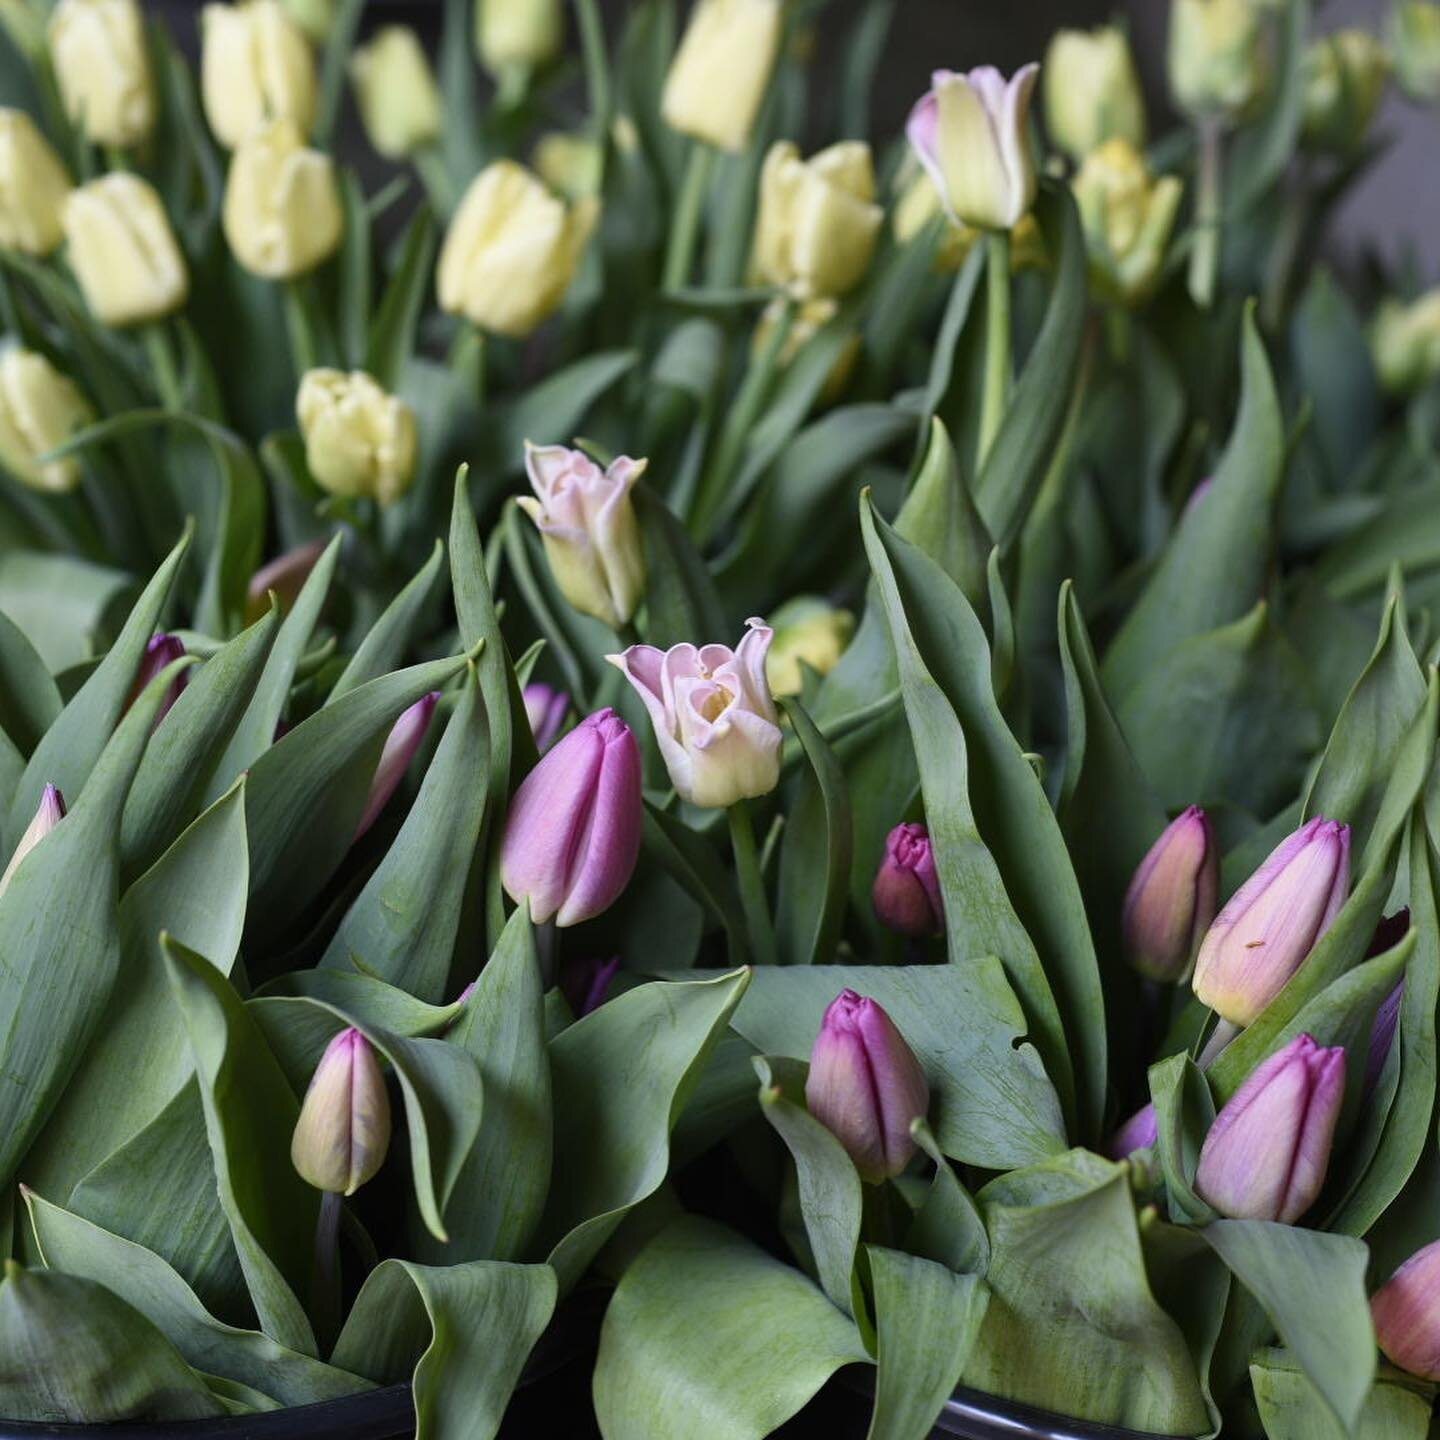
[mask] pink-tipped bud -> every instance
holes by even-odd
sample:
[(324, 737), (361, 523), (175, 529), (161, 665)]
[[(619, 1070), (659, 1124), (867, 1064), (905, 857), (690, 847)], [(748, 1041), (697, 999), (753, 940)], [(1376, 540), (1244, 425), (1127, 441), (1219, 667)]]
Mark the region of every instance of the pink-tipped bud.
[(385, 1158), (391, 1134), (390, 1106), (386, 1085), (372, 1046), (358, 1030), (350, 1027), (335, 1036), (324, 1051), (310, 1082), (292, 1138), (291, 1157), (296, 1171), (310, 1184), (323, 1191), (351, 1195), (378, 1172)]
[(372, 782), (365, 810), (357, 826), (355, 840), (360, 839), (374, 823), (398, 787), (423, 741), (439, 697), (439, 691), (428, 694), (404, 711), (395, 723), (385, 742)]
[(1151, 979), (1174, 983), (1186, 977), (1201, 941), (1215, 917), (1218, 904), (1219, 855), (1211, 825), (1204, 811), (1192, 805), (1167, 826), (1138, 866), (1125, 897), (1122, 924), (1127, 957), (1137, 972)]
[(1440, 1241), (1435, 1241), (1415, 1253), (1400, 1266), (1370, 1301), (1378, 1347), (1395, 1366), (1430, 1382), (1440, 1380)]
[(609, 988), (621, 966), (621, 959), (617, 956), (603, 961), (594, 958), (570, 963), (562, 967), (559, 987), (573, 1015), (578, 1019), (590, 1014), (606, 1001)]
[[(163, 670), (186, 654), (185, 648), (179, 637), (158, 631), (147, 643), (127, 704), (127, 709)], [(163, 720), (182, 692), (188, 680), (188, 672), (182, 670), (171, 684), (156, 715), (156, 726)]]
[(1311, 1207), (1323, 1185), (1344, 1092), (1346, 1065), (1345, 1049), (1320, 1047), (1309, 1034), (1301, 1034), (1255, 1069), (1219, 1113), (1202, 1146), (1195, 1179), (1196, 1192), (1226, 1217), (1292, 1223)]
[(1350, 868), (1350, 828), (1317, 816), (1284, 840), (1226, 904), (1206, 934), (1197, 957), (1193, 979), (1194, 994), (1224, 1018), (1242, 1026), (1250, 1024), (1287, 983), (1337, 916), (1348, 895)]
[(1105, 1153), (1112, 1159), (1123, 1160), (1136, 1151), (1153, 1147), (1158, 1139), (1157, 1121), (1153, 1103), (1147, 1103), (1120, 1126), (1107, 1143)]
[(535, 682), (524, 687), (523, 696), (527, 717), (538, 751), (542, 756), (549, 750), (561, 731), (570, 704), (568, 695), (543, 683)]
[(628, 884), (638, 856), (643, 820), (641, 761), (638, 746), (629, 727), (608, 707), (593, 714), (551, 748), (524, 780), (512, 800), (501, 850), (501, 879), (506, 891), (515, 902), (529, 901), (531, 919), (538, 924), (553, 919), (560, 928), (577, 924), (606, 911)]
[(246, 609), (246, 622), (253, 622), (265, 614), (269, 607), (269, 594), (274, 591), (282, 613), (289, 610), (327, 547), (328, 540), (318, 540), (290, 550), (269, 562), (254, 573), (247, 588)]
[(918, 937), (938, 935), (944, 931), (943, 905), (931, 842), (925, 824), (904, 823), (894, 827), (887, 837), (885, 851), (872, 888), (872, 900), (877, 917), (885, 926), (903, 935)]
[(841, 1141), (863, 1179), (873, 1184), (901, 1173), (916, 1150), (909, 1128), (914, 1119), (927, 1115), (930, 1089), (917, 1058), (884, 1009), (876, 1002), (845, 988), (828, 1007), (812, 1050), (806, 1089), (808, 1109)]
[(19, 841), (0, 879), (0, 895), (4, 894), (22, 861), (39, 842), (55, 828), (67, 812), (60, 789), (48, 783), (44, 788), (40, 802), (35, 814)]

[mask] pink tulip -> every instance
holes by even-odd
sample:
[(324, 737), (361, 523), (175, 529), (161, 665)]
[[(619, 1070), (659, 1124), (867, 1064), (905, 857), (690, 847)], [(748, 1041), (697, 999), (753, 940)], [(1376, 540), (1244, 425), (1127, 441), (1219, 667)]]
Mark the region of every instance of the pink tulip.
[(877, 917), (888, 928), (906, 936), (919, 937), (938, 935), (944, 930), (944, 908), (928, 829), (920, 823), (904, 823), (893, 828), (887, 837), (885, 852), (872, 888), (872, 900)]
[(404, 711), (395, 723), (385, 742), (372, 782), (365, 809), (356, 830), (355, 839), (360, 839), (374, 823), (398, 787), (423, 741), (433, 713), (440, 697), (438, 691), (428, 694)]
[(1379, 1347), (1392, 1364), (1420, 1378), (1432, 1381), (1440, 1380), (1440, 1241), (1433, 1242), (1415, 1253), (1400, 1266), (1371, 1300), (1372, 1317)]
[(39, 806), (29, 825), (21, 837), (0, 879), (0, 896), (4, 893), (21, 863), (37, 844), (57, 826), (66, 813), (64, 799), (59, 789), (48, 783), (44, 788)]
[(1191, 805), (1164, 830), (1138, 866), (1125, 897), (1122, 923), (1127, 955), (1135, 969), (1150, 979), (1173, 982), (1186, 976), (1200, 942), (1214, 919), (1218, 903), (1219, 859), (1212, 827), (1203, 809)]
[(523, 699), (531, 730), (540, 754), (545, 754), (560, 733), (570, 704), (568, 695), (543, 683), (536, 682), (524, 686)]
[(1136, 1151), (1153, 1147), (1156, 1143), (1158, 1136), (1156, 1115), (1153, 1103), (1148, 1103), (1130, 1117), (1114, 1134), (1106, 1146), (1105, 1153), (1112, 1159), (1123, 1160)]

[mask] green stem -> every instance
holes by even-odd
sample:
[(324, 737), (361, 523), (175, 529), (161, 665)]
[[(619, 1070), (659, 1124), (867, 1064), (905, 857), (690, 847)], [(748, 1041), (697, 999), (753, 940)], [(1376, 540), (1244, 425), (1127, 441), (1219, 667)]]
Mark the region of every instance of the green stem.
[(742, 902), (752, 949), (759, 964), (775, 964), (777, 960), (775, 936), (764, 885), (749, 807), (746, 801), (740, 799), (730, 806), (727, 813)]
[(1212, 119), (1203, 119), (1197, 123), (1198, 158), (1194, 245), (1191, 252), (1188, 287), (1195, 304), (1202, 309), (1208, 309), (1213, 302), (1221, 249), (1223, 163), (1223, 134), (1220, 124)]
[(152, 374), (162, 406), (169, 410), (181, 410), (185, 408), (183, 386), (178, 371), (170, 335), (165, 321), (159, 321), (143, 327), (143, 340)]
[(430, 201), (431, 207), (440, 218), (449, 218), (453, 213), (457, 199), (455, 185), (439, 144), (422, 146), (412, 156), (412, 162)]
[(1278, 331), (1283, 321), (1294, 269), (1304, 243), (1309, 217), (1309, 188), (1304, 160), (1301, 156), (1298, 174), (1288, 186), (1284, 209), (1265, 271), (1262, 290), (1261, 317), (1263, 325), (1272, 333)]
[(315, 1234), (313, 1270), (313, 1313), (318, 1337), (327, 1351), (340, 1331), (341, 1303), (338, 1235), (343, 1202), (339, 1193), (322, 1192)]
[(306, 291), (307, 279), (303, 278), (286, 283), (284, 309), (292, 359), (297, 381), (309, 371), (320, 366), (320, 341)]
[(987, 291), (987, 317), (985, 363), (977, 459), (977, 475), (982, 468), (1001, 426), (1008, 404), (1011, 380), (1010, 234), (1006, 231), (991, 231), (986, 233)]
[(708, 189), (714, 151), (702, 142), (692, 142), (686, 170), (672, 220), (663, 274), (662, 289), (668, 292), (684, 288), (690, 276)]

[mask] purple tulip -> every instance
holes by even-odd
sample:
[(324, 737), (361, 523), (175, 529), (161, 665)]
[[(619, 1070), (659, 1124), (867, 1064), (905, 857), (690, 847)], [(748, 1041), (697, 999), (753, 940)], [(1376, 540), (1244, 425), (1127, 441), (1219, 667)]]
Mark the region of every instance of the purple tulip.
[(291, 1161), (302, 1178), (321, 1191), (351, 1195), (379, 1171), (388, 1149), (391, 1127), (389, 1100), (383, 1075), (370, 1042), (354, 1027), (336, 1034), (324, 1051), (310, 1082), (292, 1138)]
[(1323, 1184), (1344, 1092), (1346, 1064), (1345, 1049), (1320, 1047), (1309, 1034), (1301, 1034), (1255, 1069), (1219, 1113), (1202, 1146), (1194, 1184), (1199, 1194), (1219, 1212), (1233, 1218), (1294, 1222), (1312, 1206)]
[(1167, 826), (1138, 866), (1125, 895), (1122, 923), (1127, 959), (1140, 974), (1156, 981), (1175, 982), (1185, 978), (1201, 940), (1214, 919), (1218, 905), (1219, 859), (1212, 827), (1204, 811), (1192, 805)]
[(423, 741), (439, 697), (437, 690), (428, 694), (404, 711), (397, 720), (385, 742), (372, 782), (365, 809), (356, 829), (355, 840), (360, 839), (371, 827), (395, 792)]
[(1402, 1264), (1372, 1298), (1371, 1309), (1377, 1341), (1386, 1358), (1402, 1370), (1426, 1380), (1440, 1380), (1440, 1240), (1423, 1247)]
[(1226, 1019), (1247, 1026), (1260, 1014), (1301, 965), (1344, 906), (1349, 886), (1350, 827), (1317, 816), (1284, 840), (1226, 904), (1206, 934), (1197, 957), (1193, 981), (1195, 995)]
[(805, 1092), (809, 1111), (832, 1131), (852, 1158), (863, 1180), (874, 1184), (901, 1173), (916, 1149), (909, 1127), (915, 1118), (927, 1115), (930, 1091), (922, 1068), (900, 1032), (880, 1004), (847, 988), (829, 1005), (813, 1047)]
[(501, 878), (506, 892), (518, 903), (529, 900), (531, 919), (538, 924), (553, 919), (560, 928), (576, 924), (604, 912), (624, 890), (636, 865), (643, 823), (641, 763), (639, 748), (629, 727), (612, 709), (596, 711), (553, 746), (524, 780), (512, 800), (501, 850)]
[(65, 802), (59, 789), (51, 784), (46, 784), (37, 810), (26, 830), (22, 835), (0, 879), (0, 896), (4, 893), (22, 861), (46, 835), (52, 832), (66, 813)]
[(559, 735), (569, 708), (568, 694), (536, 681), (524, 687), (523, 698), (529, 724), (540, 754), (545, 754)]
[(609, 988), (621, 966), (620, 958), (616, 956), (604, 961), (593, 958), (564, 965), (558, 985), (573, 1015), (578, 1019), (590, 1014), (606, 1001)]
[(901, 823), (887, 835), (885, 852), (872, 888), (872, 900), (877, 917), (886, 927), (906, 936), (919, 937), (938, 935), (944, 931), (944, 909), (931, 843), (926, 826), (918, 823)]
[(1130, 1117), (1113, 1135), (1107, 1145), (1105, 1153), (1112, 1159), (1123, 1160), (1136, 1151), (1153, 1147), (1156, 1143), (1158, 1136), (1156, 1115), (1153, 1103), (1148, 1103)]
[[(158, 631), (147, 643), (127, 704), (127, 708), (138, 699), (150, 682), (171, 664), (185, 656), (185, 648), (179, 637)], [(156, 715), (155, 724), (163, 720), (184, 689), (188, 679), (188, 673), (182, 670), (173, 681)]]
[(1390, 993), (1378, 1008), (1372, 1026), (1368, 1049), (1363, 1089), (1366, 1096), (1371, 1094), (1378, 1083), (1393, 1044), (1398, 1022), (1403, 993), (1403, 979)]

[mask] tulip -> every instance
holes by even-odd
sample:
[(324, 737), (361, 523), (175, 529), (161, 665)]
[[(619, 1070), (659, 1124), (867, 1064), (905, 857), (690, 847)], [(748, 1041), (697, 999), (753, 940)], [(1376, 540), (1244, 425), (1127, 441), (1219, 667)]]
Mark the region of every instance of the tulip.
[(1407, 96), (1419, 104), (1432, 104), (1440, 100), (1440, 5), (1430, 0), (1406, 0), (1391, 11), (1390, 48), (1398, 83)]
[(283, 612), (291, 607), (326, 548), (327, 541), (321, 539), (294, 548), (269, 562), (254, 573), (247, 587), (246, 610), (247, 621), (255, 621), (269, 609), (269, 597), (272, 592), (280, 603)]
[(385, 1159), (391, 1132), (389, 1096), (372, 1045), (357, 1029), (347, 1028), (335, 1036), (325, 1049), (309, 1084), (292, 1138), (291, 1157), (296, 1171), (315, 1189), (350, 1196), (378, 1172)]
[(916, 938), (939, 935), (945, 929), (944, 906), (930, 838), (926, 827), (919, 823), (904, 823), (893, 828), (887, 837), (884, 856), (878, 869), (872, 890), (872, 899), (877, 917), (886, 927), (900, 934)]
[(440, 307), (498, 335), (526, 337), (559, 307), (573, 279), (599, 214), (598, 202), (592, 197), (568, 206), (522, 166), (506, 159), (492, 163), (473, 181), (463, 197), (444, 241), (436, 277)]
[(1309, 1034), (1301, 1034), (1257, 1067), (1218, 1114), (1202, 1146), (1195, 1178), (1195, 1190), (1214, 1208), (1227, 1217), (1293, 1223), (1310, 1208), (1322, 1188), (1344, 1092), (1346, 1059), (1343, 1047), (1321, 1048)]
[(1119, 1161), (1127, 1158), (1136, 1151), (1154, 1147), (1158, 1139), (1157, 1121), (1153, 1103), (1148, 1103), (1133, 1114), (1115, 1133), (1107, 1143), (1105, 1153), (1112, 1159)]
[(60, 245), (63, 235), (61, 212), (72, 183), (63, 163), (28, 114), (18, 109), (0, 106), (0, 248), (17, 251), (35, 258), (47, 257)]
[(1424, 1380), (1440, 1381), (1440, 1240), (1425, 1246), (1405, 1261), (1371, 1299), (1371, 1309), (1377, 1343), (1388, 1360), (1397, 1367)]
[(1399, 1021), (1400, 1008), (1403, 998), (1403, 981), (1396, 985), (1377, 1010), (1373, 1021), (1367, 1052), (1366, 1068), (1364, 1080), (1364, 1092), (1367, 1096), (1373, 1092), (1379, 1081), (1392, 1048)]
[(29, 825), (22, 835), (9, 861), (0, 877), (0, 895), (4, 894), (21, 863), (40, 841), (56, 827), (66, 814), (66, 807), (60, 789), (48, 783), (44, 788), (39, 806)]
[(1344, 904), (1348, 892), (1350, 828), (1317, 816), (1284, 840), (1226, 904), (1206, 934), (1197, 957), (1193, 981), (1196, 995), (1224, 1018), (1238, 1025), (1249, 1025), (1284, 986), (1329, 927)]
[(865, 1182), (875, 1183), (901, 1174), (916, 1149), (910, 1131), (912, 1121), (927, 1115), (930, 1096), (925, 1074), (909, 1045), (881, 1005), (846, 988), (828, 1007), (812, 1050), (805, 1092), (809, 1111), (839, 1139)]
[(12, 347), (0, 350), (0, 463), (28, 488), (53, 493), (71, 491), (80, 483), (82, 472), (79, 457), (72, 455), (45, 462), (40, 459), (90, 422), (94, 414), (74, 383), (54, 368), (43, 354)]
[(373, 148), (384, 157), (399, 160), (438, 141), (442, 126), (441, 96), (427, 55), (413, 28), (392, 24), (381, 29), (369, 44), (356, 50), (349, 65), (363, 122)]
[(621, 962), (618, 956), (605, 961), (594, 959), (568, 964), (562, 970), (559, 987), (574, 1017), (580, 1019), (596, 1010), (606, 999), (609, 988), (620, 968)]
[(545, 64), (559, 53), (563, 40), (563, 13), (560, 0), (478, 0), (475, 19), (475, 40), (477, 53), (483, 65), (495, 76), (515, 68), (532, 69)]
[[(186, 655), (185, 645), (177, 636), (158, 631), (148, 642), (133, 683), (127, 707), (135, 702), (152, 681), (170, 665)], [(154, 724), (158, 725), (165, 717), (184, 689), (188, 679), (188, 673), (182, 669), (173, 680), (157, 713)]]
[(533, 169), (551, 190), (573, 201), (599, 193), (603, 176), (604, 149), (588, 135), (556, 131), (545, 134), (537, 142), (532, 158)]
[[(796, 304), (783, 295), (776, 295), (762, 311), (752, 336), (751, 349), (752, 358), (757, 361), (771, 349), (777, 327), (784, 323), (787, 329), (772, 363), (781, 370), (786, 369), (820, 331), (835, 320), (840, 310), (839, 302), (829, 297), (813, 298)], [(848, 333), (821, 387), (819, 398), (821, 404), (830, 404), (844, 392), (861, 352), (860, 334), (852, 329)]]
[(561, 446), (536, 447), (526, 442), (526, 468), (536, 497), (519, 497), (517, 502), (540, 530), (550, 570), (561, 593), (575, 609), (617, 629), (631, 620), (644, 594), (646, 571), (640, 533), (630, 492), (648, 462), (621, 456), (603, 470), (582, 452)]
[(407, 403), (385, 392), (369, 374), (322, 368), (308, 371), (302, 378), (297, 399), (297, 415), (306, 450), (307, 465), (313, 478), (326, 492), (347, 498), (372, 497), (385, 506), (406, 494), (414, 478), (418, 447), (415, 413)]
[(1372, 351), (1381, 383), (1386, 390), (1399, 395), (1421, 389), (1440, 373), (1440, 288), (1434, 288), (1407, 305), (1388, 298), (1380, 304), (1371, 333)]
[(368, 831), (395, 792), (424, 740), (433, 713), (439, 699), (439, 692), (431, 692), (405, 710), (396, 721), (386, 739), (371, 785), (365, 809), (357, 826), (354, 839), (358, 840)]
[(539, 752), (545, 754), (558, 736), (563, 725), (570, 703), (568, 695), (545, 684), (536, 682), (525, 685), (522, 696), (529, 724)]
[(1130, 305), (1146, 299), (1158, 283), (1181, 200), (1182, 184), (1177, 177), (1152, 178), (1142, 155), (1126, 140), (1114, 138), (1085, 158), (1073, 185), (1086, 237), (1090, 273), (1096, 289), (1104, 297)]
[(784, 25), (782, 0), (697, 0), (666, 78), (662, 100), (662, 117), (671, 128), (719, 149), (737, 153), (747, 147), (779, 53)]
[(1335, 32), (1314, 41), (1304, 54), (1304, 94), (1303, 139), (1314, 147), (1344, 154), (1354, 149), (1364, 139), (1383, 95), (1390, 71), (1390, 58), (1384, 47), (1369, 33), (1356, 27)]
[(1044, 99), (1047, 127), (1053, 142), (1078, 162), (1109, 140), (1120, 138), (1139, 148), (1144, 146), (1146, 129), (1144, 104), (1134, 60), (1124, 31), (1114, 25), (1088, 31), (1060, 29), (1051, 40), (1044, 64)]
[(519, 786), (512, 800), (501, 847), (501, 881), (516, 904), (528, 901), (532, 922), (567, 927), (599, 915), (616, 900), (630, 880), (638, 855), (643, 819), (640, 751), (630, 728), (607, 707), (591, 715), (550, 749)]
[(205, 113), (217, 141), (232, 150), (277, 119), (291, 120), (301, 134), (308, 134), (314, 123), (317, 105), (317, 82), (314, 59), (307, 38), (278, 0), (247, 0), (240, 4), (206, 4), (201, 13), (202, 44), (201, 91)]
[(336, 251), (343, 235), (343, 213), (332, 160), (322, 152), (305, 147), (299, 130), (290, 120), (277, 120), (243, 141), (233, 155), (223, 203), (222, 222), (226, 238), (239, 264), (260, 277), (275, 280), (292, 280), (318, 267)]
[(335, 0), (283, 0), (284, 7), (288, 15), (300, 28), (313, 45), (323, 46), (329, 38), (334, 24)]
[(90, 311), (105, 325), (120, 327), (160, 319), (183, 307), (188, 295), (189, 273), (159, 193), (147, 182), (130, 172), (115, 172), (71, 191), (61, 212), (68, 257)]
[(754, 267), (760, 278), (772, 285), (787, 289), (799, 299), (842, 296), (857, 285), (868, 270), (883, 220), (883, 211), (875, 202), (875, 179), (869, 146), (861, 142), (841, 142), (804, 161), (794, 143), (782, 140), (770, 148), (762, 169), (754, 248)]
[(796, 695), (803, 691), (804, 666), (822, 676), (828, 674), (840, 660), (854, 632), (855, 620), (852, 613), (814, 597), (798, 597), (784, 603), (773, 616), (774, 641), (767, 657), (766, 672), (770, 690), (773, 696)]
[(944, 223), (935, 259), (935, 269), (942, 273), (956, 272), (961, 268), (979, 236), (979, 232), (970, 227), (955, 223), (946, 215), (942, 199), (934, 179), (925, 169), (917, 167), (902, 192), (893, 210), (892, 231), (897, 244), (906, 245), (926, 230), (937, 217), (943, 217)]
[(917, 156), (932, 178), (950, 216), (959, 223), (990, 230), (1012, 230), (1029, 211), (1035, 199), (1037, 183), (1027, 131), (1029, 105), (1040, 67), (1032, 63), (1021, 68), (1007, 83), (999, 71), (986, 65), (966, 73), (939, 70), (933, 73), (931, 90), (912, 108), (906, 134)]
[(1172, 0), (1168, 50), (1168, 65), (1171, 89), (1178, 107), (1194, 119), (1235, 120), (1257, 100), (1265, 80), (1260, 10), (1251, 0)]
[(749, 629), (735, 650), (719, 644), (678, 644), (665, 652), (648, 645), (633, 645), (622, 654), (605, 657), (624, 672), (648, 711), (672, 784), (682, 799), (704, 808), (720, 808), (769, 793), (778, 784), (783, 737), (765, 673), (766, 658), (774, 633), (758, 618), (748, 620)]
[(137, 145), (149, 137), (156, 119), (156, 104), (142, 13), (136, 0), (59, 0), (51, 15), (48, 31), (50, 55), (65, 110), (91, 143), (124, 148)]
[(1139, 864), (1125, 895), (1122, 924), (1128, 960), (1139, 973), (1151, 979), (1174, 983), (1187, 976), (1199, 945), (1215, 917), (1218, 902), (1219, 856), (1212, 827), (1204, 811), (1192, 805), (1167, 826)]

